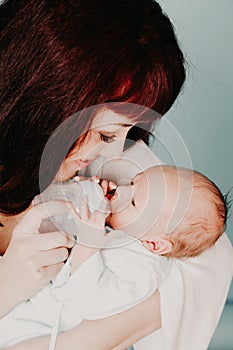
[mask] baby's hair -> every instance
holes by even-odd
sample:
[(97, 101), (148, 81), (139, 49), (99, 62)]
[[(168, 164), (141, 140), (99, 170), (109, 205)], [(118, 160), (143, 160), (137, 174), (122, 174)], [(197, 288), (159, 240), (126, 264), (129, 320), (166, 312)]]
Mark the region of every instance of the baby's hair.
[[(166, 254), (165, 256), (173, 258), (178, 258), (193, 257), (197, 256), (207, 249), (214, 245), (214, 244), (223, 233), (225, 229), (230, 205), (228, 201), (228, 195), (223, 195), (220, 190), (212, 181), (202, 174), (193, 170), (191, 204), (194, 191), (199, 191), (200, 195), (200, 202), (205, 201), (208, 206), (206, 211), (198, 215), (194, 213), (187, 211), (181, 223), (170, 233), (167, 236), (170, 242), (172, 242), (173, 247), (172, 251)], [(180, 172), (181, 176), (186, 176), (187, 172)]]
[(228, 220), (231, 214), (230, 210), (232, 205), (233, 200), (231, 197), (230, 199), (230, 194), (233, 188), (232, 186), (225, 195), (222, 195), (223, 197), (224, 202), (225, 206), (226, 215), (225, 222), (225, 230), (227, 225), (227, 220)]

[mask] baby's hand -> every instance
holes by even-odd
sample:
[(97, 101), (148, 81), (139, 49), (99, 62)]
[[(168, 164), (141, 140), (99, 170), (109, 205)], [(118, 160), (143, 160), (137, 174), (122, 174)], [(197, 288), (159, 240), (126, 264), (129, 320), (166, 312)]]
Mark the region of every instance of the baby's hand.
[(84, 195), (82, 205), (80, 209), (80, 213), (76, 214), (80, 220), (79, 229), (77, 235), (78, 236), (77, 245), (75, 248), (74, 253), (71, 272), (73, 273), (84, 261), (101, 248), (105, 246), (106, 242), (105, 233), (105, 229), (104, 231), (106, 217), (109, 213), (107, 200), (103, 201), (99, 209), (91, 213), (88, 204), (88, 197)]
[(109, 199), (112, 197), (117, 187), (116, 183), (112, 181), (108, 181), (103, 179), (99, 179), (99, 182), (98, 182), (101, 187), (106, 198)]
[(93, 226), (97, 228), (104, 229), (106, 217), (109, 215), (109, 204), (107, 200), (103, 200), (99, 208), (93, 212), (91, 213), (89, 208), (88, 201), (88, 196), (84, 196), (79, 216), (82, 221), (83, 222), (91, 226)]
[(89, 178), (88, 178), (80, 176), (75, 176), (74, 179), (77, 182), (86, 180), (90, 180), (95, 182), (100, 185), (102, 189), (104, 194), (108, 199), (111, 198), (111, 197), (117, 186), (115, 182), (111, 181), (106, 181), (108, 180), (101, 179), (96, 175)]

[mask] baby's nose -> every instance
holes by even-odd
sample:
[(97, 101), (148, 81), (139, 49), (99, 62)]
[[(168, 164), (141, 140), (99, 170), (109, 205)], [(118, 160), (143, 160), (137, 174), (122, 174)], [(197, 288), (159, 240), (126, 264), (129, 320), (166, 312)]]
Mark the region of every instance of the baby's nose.
[(122, 202), (122, 204), (127, 205), (130, 203), (133, 194), (132, 191), (132, 186), (126, 185), (121, 185), (123, 186), (118, 186), (116, 190), (118, 198), (118, 200)]

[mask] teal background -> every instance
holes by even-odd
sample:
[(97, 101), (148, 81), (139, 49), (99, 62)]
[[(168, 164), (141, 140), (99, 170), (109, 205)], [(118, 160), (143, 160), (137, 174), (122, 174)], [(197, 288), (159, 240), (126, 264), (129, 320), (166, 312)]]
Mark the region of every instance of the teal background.
[[(156, 133), (162, 141), (156, 142), (153, 147), (156, 154), (164, 161), (178, 165), (185, 166), (192, 165), (194, 169), (198, 170), (206, 175), (215, 182), (224, 194), (228, 192), (233, 185), (233, 67), (233, 0), (160, 0), (159, 2), (164, 10), (169, 16), (173, 23), (187, 62), (187, 80), (183, 90), (175, 104), (158, 126)], [(232, 285), (221, 320), (208, 350), (233, 350), (233, 287)], [(231, 209), (226, 232), (233, 243), (233, 217)], [(230, 197), (233, 198), (233, 189)]]

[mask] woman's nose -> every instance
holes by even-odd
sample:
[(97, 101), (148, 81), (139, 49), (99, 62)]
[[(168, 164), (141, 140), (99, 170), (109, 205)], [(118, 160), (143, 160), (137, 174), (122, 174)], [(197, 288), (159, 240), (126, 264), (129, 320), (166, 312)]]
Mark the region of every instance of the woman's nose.
[(125, 140), (124, 138), (118, 138), (118, 139), (111, 143), (107, 143), (103, 145), (103, 147), (100, 152), (100, 155), (106, 158), (107, 160), (121, 158), (123, 152)]

